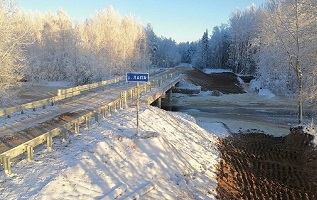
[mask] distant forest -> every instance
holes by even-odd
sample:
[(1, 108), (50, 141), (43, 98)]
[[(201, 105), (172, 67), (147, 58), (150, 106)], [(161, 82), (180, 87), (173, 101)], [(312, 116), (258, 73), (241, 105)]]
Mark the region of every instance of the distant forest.
[(198, 69), (209, 68), (219, 68), (230, 69), (236, 73), (256, 76), (262, 87), (269, 89), (278, 95), (291, 95), (296, 94), (300, 98), (314, 103), (316, 99), (317, 49), (317, 0), (269, 0), (260, 7), (250, 6), (243, 11), (238, 9), (232, 12), (227, 24), (213, 27), (211, 33), (207, 29), (197, 41), (177, 44), (172, 38), (159, 37), (155, 33), (150, 23), (144, 27), (135, 17), (121, 15), (112, 7), (100, 11), (92, 17), (80, 23), (70, 18), (66, 12), (60, 9), (55, 13), (27, 13), (8, 0), (0, 0), (0, 61), (1, 69), (0, 80), (2, 92), (15, 83), (22, 81), (67, 81), (74, 85), (79, 85), (102, 80), (131, 71), (142, 71), (147, 70), (151, 67), (172, 67), (182, 63), (189, 63)]

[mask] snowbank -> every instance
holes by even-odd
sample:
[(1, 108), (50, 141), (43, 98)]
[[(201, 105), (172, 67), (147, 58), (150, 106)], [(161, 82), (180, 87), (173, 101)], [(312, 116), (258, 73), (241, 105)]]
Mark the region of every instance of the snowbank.
[(250, 86), (251, 91), (258, 91), (261, 87), (261, 83), (258, 81), (254, 79), (255, 80), (251, 80), (250, 83), (249, 88)]
[(304, 132), (313, 136), (313, 138), (312, 142), (315, 147), (317, 147), (317, 134), (316, 129), (317, 131), (317, 127), (313, 122), (311, 123), (310, 124), (303, 127)]
[(269, 90), (267, 89), (260, 89), (258, 94), (261, 96), (267, 97), (268, 98), (272, 98), (276, 96)]
[(47, 150), (44, 145), (36, 149), (34, 161), (20, 160), (15, 160), (12, 169), (13, 174), (9, 177), (4, 175), (4, 171), (0, 171), (0, 199), (90, 199), (111, 198), (122, 193), (122, 197), (133, 195), (147, 186), (152, 186), (144, 198), (149, 199), (215, 199), (217, 183), (216, 176), (216, 166), (219, 160), (216, 148), (217, 137), (212, 133), (224, 130), (217, 124), (205, 124), (206, 130), (197, 125), (194, 118), (186, 114), (167, 112), (154, 107), (141, 107), (139, 119), (141, 136), (135, 136), (136, 130), (136, 114), (135, 109), (129, 108), (100, 121), (99, 126), (95, 125), (89, 130), (81, 129), (81, 135), (71, 137), (68, 143), (64, 143), (58, 138), (54, 139), (53, 150)]
[(196, 90), (201, 90), (201, 86), (198, 86), (191, 83), (187, 81), (183, 80), (182, 80), (177, 84), (177, 88), (180, 89)]
[(215, 69), (205, 68), (207, 69), (203, 69), (203, 72), (207, 74), (216, 73), (233, 72), (231, 71), (233, 70), (225, 69)]

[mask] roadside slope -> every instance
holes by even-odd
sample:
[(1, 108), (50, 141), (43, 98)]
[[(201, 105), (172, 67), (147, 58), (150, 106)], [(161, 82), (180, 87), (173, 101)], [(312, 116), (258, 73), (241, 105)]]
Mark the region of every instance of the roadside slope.
[(22, 198), (31, 199), (61, 199), (70, 198), (94, 199), (104, 197), (117, 187), (121, 186), (127, 189), (123, 192), (122, 197), (130, 195), (141, 188), (145, 184), (149, 182), (154, 184), (155, 188), (146, 194), (145, 198), (152, 199), (160, 199), (164, 197), (168, 199), (214, 199), (216, 195), (216, 168), (218, 161), (218, 156), (216, 148), (217, 138), (211, 131), (207, 132), (196, 124), (194, 118), (185, 114), (167, 112), (151, 106), (141, 107), (140, 114), (140, 125), (141, 135), (136, 138), (136, 113), (134, 108), (123, 110), (112, 116), (108, 116), (105, 120), (101, 120), (98, 126), (94, 125), (91, 130), (82, 130), (80, 136), (71, 136), (69, 141), (65, 143), (59, 138), (54, 139), (53, 150), (47, 150), (44, 145), (36, 149), (34, 161), (20, 160), (15, 160), (12, 169), (13, 174), (9, 177), (5, 176), (3, 171), (0, 171), (0, 199), (18, 199)]

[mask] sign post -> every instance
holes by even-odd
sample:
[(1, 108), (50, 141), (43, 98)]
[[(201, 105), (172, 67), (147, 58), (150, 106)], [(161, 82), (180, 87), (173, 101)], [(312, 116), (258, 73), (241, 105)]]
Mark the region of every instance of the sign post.
[(149, 74), (147, 73), (127, 73), (126, 76), (126, 82), (136, 82), (137, 94), (137, 101), (136, 105), (137, 109), (137, 126), (136, 135), (138, 136), (140, 135), (139, 130), (139, 110), (140, 92), (139, 83), (145, 83), (149, 81)]

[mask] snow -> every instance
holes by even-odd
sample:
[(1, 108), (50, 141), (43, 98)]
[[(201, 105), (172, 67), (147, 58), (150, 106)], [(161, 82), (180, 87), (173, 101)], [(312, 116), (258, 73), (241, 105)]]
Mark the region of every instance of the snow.
[(196, 90), (201, 90), (201, 86), (198, 86), (191, 83), (187, 81), (182, 80), (177, 84), (177, 88), (179, 89), (183, 89)]
[(218, 73), (228, 72), (232, 72), (232, 70), (226, 69), (215, 69), (207, 68), (202, 71), (207, 74)]
[(316, 147), (317, 147), (317, 134), (316, 129), (317, 129), (316, 125), (312, 122), (310, 124), (306, 125), (303, 126), (304, 133), (305, 132), (313, 136), (312, 144)]
[(261, 83), (257, 80), (254, 79), (250, 81), (250, 86), (249, 86), (252, 91), (258, 91), (261, 87)]
[(250, 90), (254, 92), (258, 92), (258, 95), (268, 98), (272, 98), (275, 97), (275, 93), (274, 95), (269, 89), (266, 89), (261, 87), (261, 83), (259, 81), (255, 80), (251, 80), (250, 84), (249, 85), (249, 90)]
[(276, 97), (275, 96), (270, 90), (266, 89), (260, 89), (258, 94), (265, 97), (270, 98)]
[(212, 199), (216, 198), (217, 181), (215, 172), (219, 157), (216, 148), (217, 138), (216, 134), (223, 133), (225, 130), (222, 124), (201, 122), (204, 126), (197, 125), (194, 118), (186, 114), (169, 112), (150, 106), (143, 106), (140, 111), (140, 136), (136, 136), (136, 110), (132, 107), (110, 116), (96, 124), (89, 130), (81, 129), (81, 135), (72, 135), (67, 142), (63, 142), (61, 138), (54, 138), (53, 148), (49, 150), (44, 145), (35, 149), (35, 157), (33, 161), (22, 159), (15, 160), (12, 169), (13, 174), (7, 176), (0, 170), (0, 199), (101, 199), (118, 187), (127, 189), (121, 196), (126, 197), (150, 182), (154, 184), (155, 188), (145, 195), (144, 199)]
[[(81, 126), (80, 135), (72, 135), (66, 142), (58, 137), (53, 139), (53, 149), (47, 149), (45, 145), (35, 148), (34, 160), (28, 161), (25, 155), (13, 161), (12, 174), (8, 176), (0, 170), (0, 199), (113, 199), (117, 195), (122, 194), (119, 199), (130, 197), (144, 187), (153, 184), (155, 188), (144, 195), (143, 199), (216, 199), (217, 180), (216, 169), (219, 159), (217, 148), (217, 139), (228, 136), (232, 132), (238, 132), (241, 127), (247, 129), (255, 128), (260, 130), (264, 127), (272, 133), (278, 135), (283, 129), (279, 127), (271, 127), (267, 124), (252, 122), (241, 121), (237, 115), (234, 119), (213, 119), (202, 116), (195, 118), (182, 112), (169, 112), (150, 106), (141, 106), (139, 120), (140, 135), (136, 136), (136, 111), (134, 106), (108, 116), (103, 120), (99, 120), (99, 124), (95, 124), (88, 130)], [(210, 96), (211, 90), (197, 95), (174, 94), (176, 98), (182, 105), (205, 102), (209, 105), (216, 103), (225, 107), (232, 105), (247, 106), (251, 104), (260, 106), (256, 110), (260, 112), (269, 112), (261, 105), (268, 105), (274, 107), (289, 106), (291, 101), (277, 96), (266, 98), (261, 94), (259, 89), (259, 93), (250, 92), (234, 95)], [(22, 116), (17, 114), (1, 122), (2, 126), (6, 124), (6, 120), (19, 121)], [(200, 114), (200, 110), (192, 108), (185, 112)], [(317, 146), (317, 139), (315, 129), (309, 129), (315, 137), (314, 142)], [(194, 86), (182, 81), (183, 87), (192, 87)], [(48, 112), (41, 109), (36, 112)], [(262, 90), (263, 94), (270, 92)]]
[[(270, 122), (270, 117), (265, 120), (247, 113), (231, 114), (231, 110), (240, 109), (247, 109), (259, 113), (268, 113), (264, 116), (274, 115), (276, 110), (285, 108), (285, 110), (296, 109), (296, 106), (292, 98), (286, 97), (276, 96), (267, 90), (262, 89), (261, 93), (253, 90), (251, 85), (258, 85), (257, 81), (252, 83), (244, 83), (243, 87), (246, 93), (240, 94), (212, 95), (213, 91), (204, 91), (197, 95), (178, 94), (174, 93), (174, 99), (180, 107), (182, 112), (195, 116), (197, 123), (204, 128), (204, 122), (210, 124), (214, 123), (223, 124), (224, 128), (227, 129), (227, 133), (220, 133), (216, 136), (223, 137), (227, 136), (228, 132), (236, 133), (252, 129), (256, 129), (275, 136), (286, 136), (289, 132), (289, 127), (294, 125), (289, 119), (289, 117), (281, 118), (278, 123), (274, 123)], [(217, 109), (222, 109), (222, 113), (214, 113), (210, 110), (211, 106)]]
[(66, 81), (43, 81), (38, 83), (36, 82), (27, 82), (23, 83), (26, 85), (33, 86), (46, 86), (57, 87), (62, 88), (71, 87), (71, 83)]

